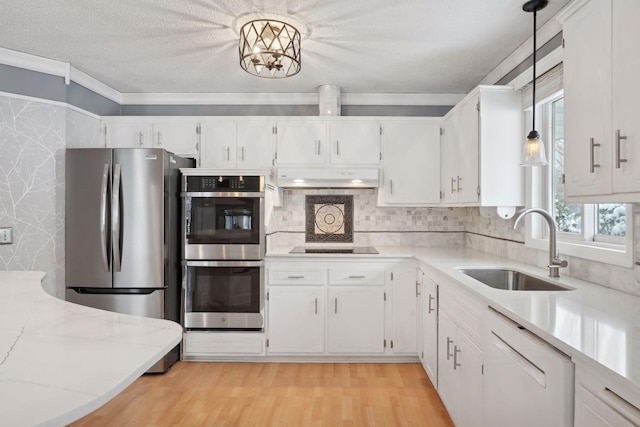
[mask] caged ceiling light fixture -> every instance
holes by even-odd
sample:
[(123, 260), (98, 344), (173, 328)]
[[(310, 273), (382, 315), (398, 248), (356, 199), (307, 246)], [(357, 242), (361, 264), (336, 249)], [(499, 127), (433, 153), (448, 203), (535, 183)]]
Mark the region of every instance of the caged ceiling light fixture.
[(258, 77), (273, 78), (283, 78), (293, 76), (301, 70), (300, 32), (293, 26), (281, 21), (268, 19), (260, 19), (247, 22), (240, 30), (239, 50), (240, 60), (240, 66), (247, 72)]
[(546, 158), (544, 144), (540, 137), (539, 133), (535, 128), (536, 98), (536, 20), (536, 13), (547, 6), (549, 0), (529, 0), (521, 8), (526, 12), (533, 13), (533, 72), (532, 95), (532, 130), (528, 135), (522, 151), (521, 165), (525, 167), (536, 166), (543, 166), (548, 165)]

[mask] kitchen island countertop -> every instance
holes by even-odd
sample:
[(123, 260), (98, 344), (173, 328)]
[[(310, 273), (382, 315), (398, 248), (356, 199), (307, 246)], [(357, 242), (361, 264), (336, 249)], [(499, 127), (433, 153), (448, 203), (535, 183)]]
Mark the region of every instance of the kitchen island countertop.
[[(375, 246), (380, 255), (288, 254), (289, 248), (277, 248), (267, 253), (266, 260), (337, 259), (381, 260), (414, 257), (427, 268), (426, 274), (442, 286), (448, 286), (448, 282), (453, 281), (481, 299), (489, 306), (502, 313), (570, 356), (573, 360), (582, 362), (609, 378), (621, 382), (635, 390), (635, 406), (640, 406), (640, 297), (566, 276), (560, 271), (561, 278), (549, 278), (546, 270), (464, 247), (389, 247)], [(511, 268), (575, 289), (570, 291), (508, 291), (491, 288), (457, 270), (462, 267), (500, 267)]]
[(42, 289), (41, 282), (44, 272), (0, 272), (0, 421), (6, 426), (62, 426), (80, 418), (101, 406), (129, 385), (175, 346), (182, 338), (182, 326), (170, 321), (120, 314), (73, 304), (53, 297)]

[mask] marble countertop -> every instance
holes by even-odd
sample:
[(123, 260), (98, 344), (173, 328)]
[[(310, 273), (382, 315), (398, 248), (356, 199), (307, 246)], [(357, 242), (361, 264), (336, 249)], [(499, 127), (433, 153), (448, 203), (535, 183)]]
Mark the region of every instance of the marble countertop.
[(40, 285), (45, 273), (35, 272), (0, 272), (0, 424), (10, 426), (61, 426), (76, 420), (98, 408), (124, 389), (181, 341), (182, 327), (171, 321), (119, 314), (78, 305), (58, 299), (46, 293)]
[[(617, 379), (632, 387), (638, 394), (639, 401), (633, 403), (640, 406), (640, 298), (601, 286), (568, 277), (549, 278), (547, 270), (519, 263), (485, 253), (464, 248), (392, 247), (376, 247), (380, 255), (319, 255), (313, 254), (287, 255), (289, 248), (279, 248), (267, 254), (267, 260), (320, 257), (372, 259), (413, 257), (428, 267), (427, 274), (442, 286), (446, 286), (447, 280), (453, 280), (483, 300), (490, 306), (501, 312), (570, 356), (575, 360), (579, 360), (604, 374)], [(509, 267), (575, 289), (570, 291), (545, 292), (537, 291), (508, 291), (491, 288), (459, 272), (456, 268), (473, 266), (482, 267)]]

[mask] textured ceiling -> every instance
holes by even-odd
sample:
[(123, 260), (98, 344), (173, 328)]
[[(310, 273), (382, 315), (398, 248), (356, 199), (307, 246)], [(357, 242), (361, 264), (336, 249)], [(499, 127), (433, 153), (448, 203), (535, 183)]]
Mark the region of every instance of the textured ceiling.
[[(66, 62), (121, 92), (128, 93), (171, 93), (316, 92), (319, 85), (334, 84), (351, 93), (466, 93), (528, 38), (532, 31), (532, 15), (522, 11), (522, 0), (167, 0), (0, 0), (0, 47), (11, 49)], [(238, 54), (238, 28), (254, 14), (263, 15), (288, 16), (302, 28), (302, 70), (298, 75), (285, 79), (265, 79), (249, 75), (240, 68)], [(538, 13), (538, 28), (558, 12), (569, 0), (551, 0), (549, 6)]]

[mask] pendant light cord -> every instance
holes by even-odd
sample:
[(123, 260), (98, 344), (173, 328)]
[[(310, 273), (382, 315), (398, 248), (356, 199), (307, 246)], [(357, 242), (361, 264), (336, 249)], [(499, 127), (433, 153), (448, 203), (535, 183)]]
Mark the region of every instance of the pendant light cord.
[(533, 74), (532, 97), (532, 131), (535, 131), (535, 127), (536, 105), (535, 103), (536, 99), (536, 52), (537, 48), (536, 37), (537, 32), (536, 19), (537, 11), (534, 10), (533, 15)]

